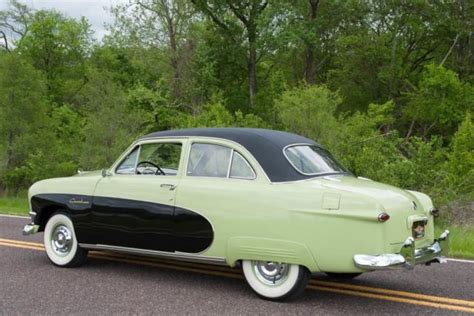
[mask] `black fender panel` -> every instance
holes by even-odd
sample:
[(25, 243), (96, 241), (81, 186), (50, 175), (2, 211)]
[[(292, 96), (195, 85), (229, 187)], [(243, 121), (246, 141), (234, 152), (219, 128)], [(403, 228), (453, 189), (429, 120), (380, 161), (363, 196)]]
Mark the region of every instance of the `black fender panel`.
[(65, 194), (40, 194), (32, 197), (31, 201), (33, 210), (38, 213), (35, 222), (49, 216), (50, 210), (56, 210), (61, 209), (68, 210), (75, 227), (75, 232), (80, 243), (110, 245), (160, 251), (198, 253), (208, 249), (212, 243), (214, 235), (212, 225), (205, 217), (194, 211), (165, 204), (119, 198), (105, 197), (95, 197), (83, 195)]

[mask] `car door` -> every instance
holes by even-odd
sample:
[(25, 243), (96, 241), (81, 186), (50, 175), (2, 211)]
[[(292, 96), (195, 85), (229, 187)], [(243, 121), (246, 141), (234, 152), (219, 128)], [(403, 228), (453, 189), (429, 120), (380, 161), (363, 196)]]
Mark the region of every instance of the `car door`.
[[(187, 163), (176, 198), (177, 204), (180, 208), (185, 208), (201, 215), (202, 228), (193, 228), (194, 233), (194, 240), (208, 241), (206, 255), (220, 257), (225, 256), (229, 237), (242, 233), (247, 233), (247, 227), (251, 226), (252, 220), (258, 217), (261, 210), (265, 208), (266, 201), (255, 197), (260, 195), (263, 187), (268, 186), (268, 182), (262, 177), (258, 178), (257, 173), (244, 154), (244, 150), (234, 149), (226, 141), (203, 139), (195, 139), (190, 141)], [(190, 245), (190, 240), (185, 238), (176, 238), (177, 246)], [(176, 231), (181, 224), (181, 231), (185, 231), (186, 226), (176, 218)], [(204, 219), (212, 224), (211, 231), (205, 230)], [(200, 234), (212, 235), (212, 239), (198, 238)], [(250, 231), (248, 236), (252, 236)]]
[(148, 141), (141, 143), (130, 151), (114, 170), (110, 170), (109, 174), (101, 179), (97, 185), (93, 200), (93, 209), (91, 213), (91, 228), (88, 235), (91, 243), (124, 247), (163, 251), (175, 251), (173, 231), (175, 197), (181, 175), (180, 170), (184, 141), (161, 140), (163, 141)]

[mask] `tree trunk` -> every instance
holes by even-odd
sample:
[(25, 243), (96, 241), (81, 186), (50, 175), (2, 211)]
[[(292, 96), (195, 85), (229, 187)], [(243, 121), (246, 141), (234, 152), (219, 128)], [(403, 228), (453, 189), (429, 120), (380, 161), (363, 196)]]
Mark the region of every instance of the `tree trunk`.
[(307, 44), (305, 51), (305, 57), (304, 74), (304, 78), (307, 84), (314, 84), (315, 82), (315, 75), (314, 58), (314, 54), (313, 49), (311, 44)]
[(257, 92), (257, 62), (256, 39), (256, 28), (257, 27), (253, 26), (248, 28), (249, 53), (248, 58), (248, 75), (249, 87), (250, 107), (253, 108), (255, 107), (256, 96)]
[[(306, 41), (305, 53), (304, 72), (304, 77), (305, 81), (309, 84), (314, 84), (316, 80), (315, 78), (316, 72), (313, 43), (310, 41)], [(319, 3), (320, 0), (309, 0), (308, 21), (309, 19), (310, 24), (316, 20)]]
[[(13, 163), (13, 145), (14, 139), (13, 126), (9, 125), (8, 128), (9, 128), (8, 133), (7, 141), (6, 164), (6, 170), (10, 171), (12, 167)], [(15, 92), (12, 92), (9, 97), (10, 101), (10, 107), (13, 108), (15, 104), (16, 95)], [(7, 117), (11, 114), (9, 113), (8, 112)]]
[(170, 60), (173, 71), (172, 90), (172, 94), (174, 101), (179, 100), (181, 96), (180, 81), (181, 79), (179, 65), (179, 60), (177, 44), (176, 39), (176, 33), (174, 27), (173, 22), (170, 18), (168, 21), (169, 25), (168, 26), (168, 33), (170, 45), (171, 55)]
[(11, 166), (12, 166), (13, 154), (13, 149), (12, 151), (13, 143), (13, 132), (10, 130), (8, 133), (7, 151), (6, 164), (6, 170), (10, 170)]

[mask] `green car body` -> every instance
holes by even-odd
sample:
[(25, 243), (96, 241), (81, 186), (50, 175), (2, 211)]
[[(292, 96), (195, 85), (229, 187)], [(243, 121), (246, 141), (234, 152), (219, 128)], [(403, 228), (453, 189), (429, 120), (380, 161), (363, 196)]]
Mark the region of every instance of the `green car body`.
[[(266, 171), (247, 146), (228, 138), (205, 136), (195, 133), (145, 137), (132, 144), (110, 168), (101, 172), (85, 172), (72, 177), (43, 180), (33, 185), (29, 191), (30, 202), (36, 197), (62, 194), (79, 197), (68, 202), (76, 205), (93, 203), (96, 196), (168, 205), (181, 209), (190, 210), (206, 219), (212, 227), (212, 241), (204, 250), (187, 254), (181, 251), (170, 252), (178, 258), (219, 262), (234, 266), (241, 260), (250, 260), (294, 264), (306, 267), (311, 272), (358, 273), (366, 271), (442, 261), (447, 252), (447, 231), (437, 240), (434, 235), (433, 205), (431, 199), (423, 193), (405, 190), (345, 173), (311, 176), (292, 181), (272, 181)], [(187, 174), (192, 144), (210, 144), (222, 146), (240, 154), (250, 166), (256, 176), (248, 178), (229, 177), (191, 176)], [(157, 143), (171, 143), (180, 145), (179, 166), (174, 176), (117, 174), (117, 168), (138, 146)], [(33, 224), (26, 229), (26, 233), (43, 229), (54, 208), (47, 204), (32, 206)], [(79, 240), (79, 246), (91, 249), (115, 249), (102, 244), (84, 243)], [(115, 250), (149, 254), (155, 252), (133, 247), (121, 248), (117, 246)], [(418, 228), (422, 230), (419, 236), (413, 231)], [(281, 168), (293, 168), (290, 163)], [(249, 131), (237, 129), (236, 133)], [(156, 251), (157, 256), (166, 252)], [(83, 196), (93, 198), (83, 200)], [(73, 207), (68, 212), (75, 212)]]

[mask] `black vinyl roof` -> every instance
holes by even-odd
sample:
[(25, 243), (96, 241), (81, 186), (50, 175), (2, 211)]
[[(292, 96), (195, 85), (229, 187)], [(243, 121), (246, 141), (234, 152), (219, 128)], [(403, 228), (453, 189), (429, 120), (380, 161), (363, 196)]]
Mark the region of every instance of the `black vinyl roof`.
[(289, 145), (302, 143), (318, 145), (313, 140), (294, 134), (286, 132), (265, 129), (247, 128), (194, 128), (192, 129), (186, 129), (162, 131), (149, 134), (139, 139), (162, 137), (179, 137), (190, 136), (219, 138), (233, 141), (243, 146), (252, 154), (262, 167), (272, 182), (279, 182), (301, 180), (311, 177), (299, 173), (294, 169), (283, 154), (283, 148)]

